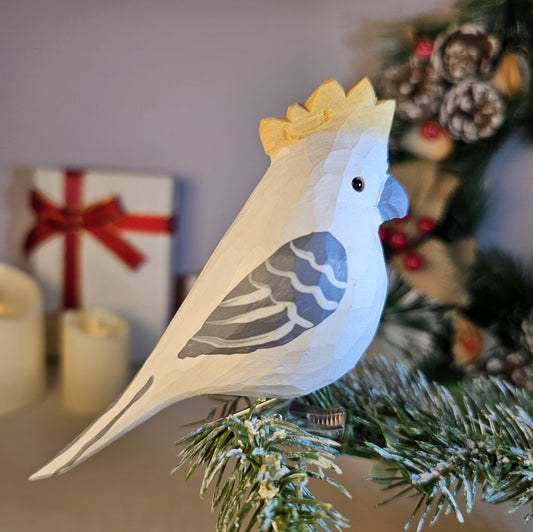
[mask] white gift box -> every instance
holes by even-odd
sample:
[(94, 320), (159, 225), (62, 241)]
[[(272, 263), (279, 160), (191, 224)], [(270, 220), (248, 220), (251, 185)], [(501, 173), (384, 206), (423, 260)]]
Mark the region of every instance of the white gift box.
[(25, 246), (29, 267), (42, 287), (46, 310), (53, 315), (64, 309), (71, 308), (103, 307), (112, 310), (130, 322), (131, 330), (132, 360), (139, 362), (147, 358), (169, 321), (174, 305), (174, 282), (177, 232), (173, 229), (177, 215), (178, 189), (176, 181), (171, 176), (54, 170), (36, 168), (31, 171), (31, 205), (33, 213), (33, 224), (26, 234)]

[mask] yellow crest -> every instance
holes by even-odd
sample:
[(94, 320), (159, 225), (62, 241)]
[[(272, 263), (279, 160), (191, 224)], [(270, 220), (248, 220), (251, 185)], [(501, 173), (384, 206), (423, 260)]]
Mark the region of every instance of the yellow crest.
[(387, 143), (394, 111), (394, 100), (378, 101), (370, 82), (365, 78), (354, 87), (346, 93), (339, 83), (332, 79), (324, 81), (313, 93), (303, 106), (297, 103), (288, 107), (287, 114), (285, 118), (266, 118), (261, 121), (259, 131), (260, 136), (265, 152), (272, 158), (283, 148), (301, 139), (320, 131), (336, 131), (342, 128), (355, 133), (361, 133), (371, 128), (373, 135), (381, 138)]

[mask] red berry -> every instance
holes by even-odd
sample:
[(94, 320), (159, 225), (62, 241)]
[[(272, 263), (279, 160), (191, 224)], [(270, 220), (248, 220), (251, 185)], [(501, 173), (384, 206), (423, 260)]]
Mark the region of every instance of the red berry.
[(419, 271), (422, 267), (424, 263), (423, 258), (419, 254), (415, 253), (407, 253), (404, 258), (404, 265), (407, 270), (414, 271)]
[(430, 39), (426, 38), (421, 38), (416, 44), (414, 48), (414, 54), (417, 58), (422, 59), (427, 59), (431, 56), (434, 47), (433, 43)]
[(386, 242), (389, 236), (389, 231), (390, 230), (383, 226), (380, 226), (378, 230), (378, 234), (381, 241), (382, 243)]
[(420, 218), (417, 222), (417, 227), (420, 233), (425, 234), (427, 234), (431, 233), (435, 230), (436, 226), (436, 221), (429, 217), (422, 217), (424, 218)]
[(392, 231), (388, 238), (388, 244), (392, 250), (397, 251), (401, 251), (406, 247), (408, 240), (407, 236), (404, 232), (398, 231)]
[(434, 139), (438, 138), (441, 134), (442, 130), (440, 126), (437, 122), (433, 121), (427, 121), (422, 124), (420, 128), (420, 132), (423, 137), (427, 139)]

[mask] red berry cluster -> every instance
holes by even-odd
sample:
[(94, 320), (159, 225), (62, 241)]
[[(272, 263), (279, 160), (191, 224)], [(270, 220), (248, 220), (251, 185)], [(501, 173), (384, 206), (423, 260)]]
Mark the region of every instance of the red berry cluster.
[(418, 58), (422, 60), (426, 60), (430, 58), (432, 54), (434, 46), (433, 41), (428, 38), (422, 38), (415, 44), (414, 51), (414, 55)]
[(423, 122), (420, 128), (420, 132), (422, 137), (426, 139), (432, 140), (437, 138), (443, 134), (443, 129), (438, 122), (433, 120)]
[(410, 212), (403, 218), (397, 219), (386, 225), (379, 227), (379, 237), (383, 244), (393, 253), (404, 253), (403, 262), (406, 269), (412, 271), (419, 271), (424, 265), (424, 259), (416, 250), (416, 246), (420, 243), (421, 239), (431, 234), (436, 229), (436, 221), (429, 217), (421, 217), (415, 220), (416, 234), (414, 238), (410, 238), (407, 232), (400, 228), (406, 222), (411, 220), (412, 215)]

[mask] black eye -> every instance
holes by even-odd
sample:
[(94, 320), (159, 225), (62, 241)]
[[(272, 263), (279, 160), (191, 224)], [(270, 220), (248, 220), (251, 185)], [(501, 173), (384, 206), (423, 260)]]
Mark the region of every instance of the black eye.
[(352, 181), (352, 186), (355, 191), (360, 192), (364, 190), (365, 184), (363, 178), (359, 177), (354, 177)]

